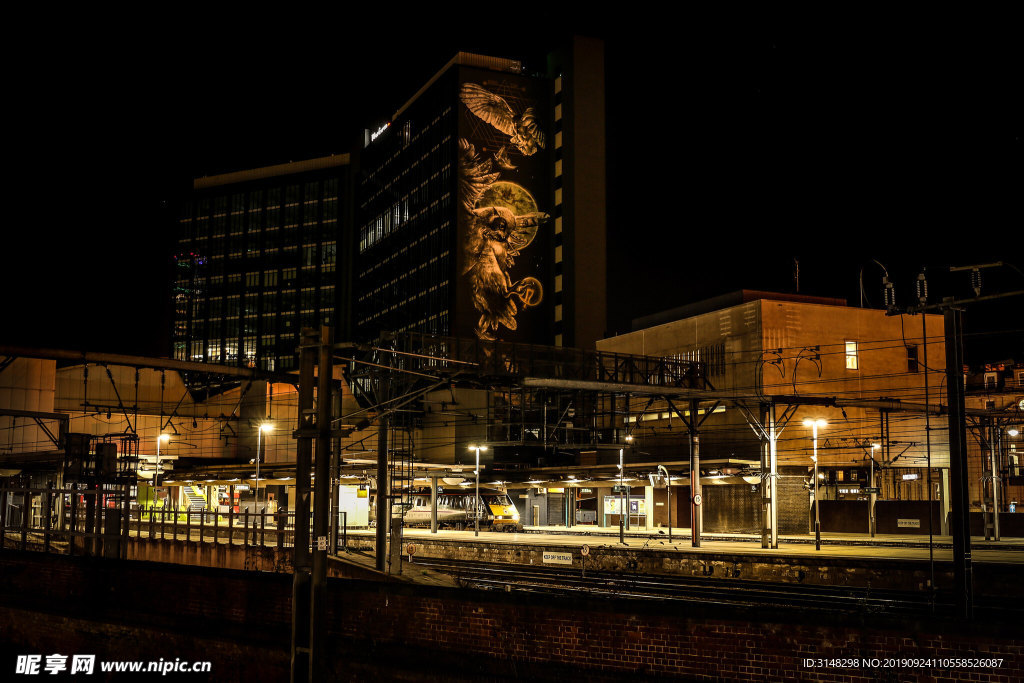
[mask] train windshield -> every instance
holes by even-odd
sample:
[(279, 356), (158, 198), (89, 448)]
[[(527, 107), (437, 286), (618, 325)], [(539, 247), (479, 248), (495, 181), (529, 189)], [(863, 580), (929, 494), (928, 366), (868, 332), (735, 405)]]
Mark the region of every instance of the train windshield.
[(482, 497), (484, 500), (485, 504), (496, 506), (507, 506), (511, 504), (511, 502), (507, 495), (491, 495)]

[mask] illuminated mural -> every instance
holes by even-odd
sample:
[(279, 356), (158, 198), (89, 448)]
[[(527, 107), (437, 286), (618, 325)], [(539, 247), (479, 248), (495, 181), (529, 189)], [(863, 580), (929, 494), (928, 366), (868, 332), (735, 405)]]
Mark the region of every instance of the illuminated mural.
[(550, 216), (539, 209), (535, 195), (526, 185), (546, 187), (545, 159), (531, 158), (545, 148), (545, 136), (532, 103), (508, 83), (503, 84), (508, 92), (502, 96), (477, 83), (464, 82), (460, 90), (460, 99), (464, 108), (464, 135), (458, 139), (460, 216), (463, 249), (461, 275), (467, 280), (470, 304), (478, 316), (473, 331), (478, 338), (489, 340), (501, 339), (507, 331), (520, 329), (518, 317), (527, 309), (538, 306), (544, 298), (542, 258), (520, 258), (536, 239)]

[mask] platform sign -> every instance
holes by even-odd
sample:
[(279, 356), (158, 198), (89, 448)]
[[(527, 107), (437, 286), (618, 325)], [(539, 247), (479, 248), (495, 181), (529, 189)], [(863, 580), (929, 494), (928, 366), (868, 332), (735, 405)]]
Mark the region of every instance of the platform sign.
[(860, 493), (867, 494), (880, 494), (880, 487), (860, 487)]
[(573, 562), (573, 558), (572, 553), (566, 552), (543, 551), (543, 563), (550, 564), (560, 564), (571, 565)]
[(900, 528), (920, 528), (921, 526), (920, 519), (897, 519), (897, 526)]
[(318, 551), (326, 551), (328, 548), (328, 540), (326, 536), (318, 536), (316, 540), (317, 548)]

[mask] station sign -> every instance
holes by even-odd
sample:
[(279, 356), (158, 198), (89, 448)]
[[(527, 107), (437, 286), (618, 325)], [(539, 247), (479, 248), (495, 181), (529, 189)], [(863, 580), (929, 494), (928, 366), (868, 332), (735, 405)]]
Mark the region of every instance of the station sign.
[(613, 485), (612, 490), (613, 493), (619, 494), (623, 493), (627, 493), (628, 487), (624, 485)]
[(880, 487), (862, 487), (860, 490), (861, 493), (868, 494), (880, 494)]
[(543, 563), (550, 564), (564, 564), (571, 565), (573, 562), (573, 557), (572, 553), (566, 552), (543, 551)]
[(900, 528), (920, 528), (921, 526), (920, 519), (897, 519), (897, 526)]

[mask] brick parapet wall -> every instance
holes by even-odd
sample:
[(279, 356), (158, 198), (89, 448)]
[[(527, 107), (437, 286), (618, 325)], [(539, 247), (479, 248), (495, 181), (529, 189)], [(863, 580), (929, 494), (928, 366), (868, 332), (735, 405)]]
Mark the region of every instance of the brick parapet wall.
[[(902, 619), (866, 614), (842, 616), (776, 607), (755, 609), (698, 603), (614, 600), (497, 593), (352, 580), (329, 580), (328, 605), (329, 638), (337, 674), (357, 668), (368, 673), (401, 666), (443, 678), (458, 679), (486, 673), (499, 681), (520, 677), (555, 680), (569, 675), (597, 679), (625, 674), (739, 680), (785, 679), (856, 681), (890, 676), (874, 668), (807, 668), (803, 658), (883, 658), (887, 657), (1004, 658), (1001, 669), (911, 669), (890, 675), (897, 680), (929, 679), (1024, 680), (1024, 648), (1017, 626), (945, 619)], [(162, 655), (193, 657), (209, 638), (216, 673), (254, 671), (264, 659), (278, 669), (287, 653), (291, 612), (290, 575), (0, 552), (0, 637), (6, 657), (12, 647), (44, 649), (59, 639), (59, 629), (68, 628), (67, 638), (88, 648), (115, 633), (119, 641), (109, 646), (125, 660), (158, 643)], [(452, 667), (445, 676), (437, 667)]]

